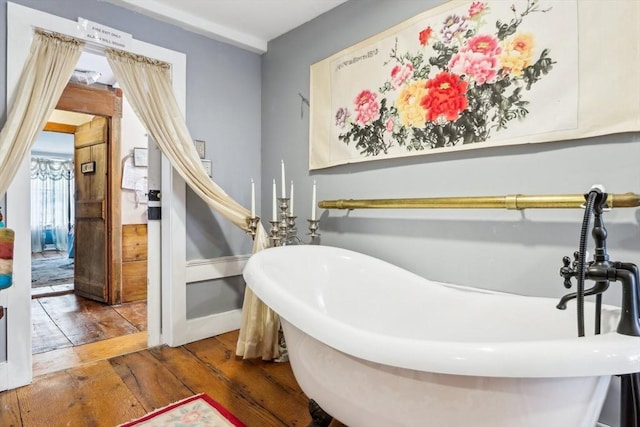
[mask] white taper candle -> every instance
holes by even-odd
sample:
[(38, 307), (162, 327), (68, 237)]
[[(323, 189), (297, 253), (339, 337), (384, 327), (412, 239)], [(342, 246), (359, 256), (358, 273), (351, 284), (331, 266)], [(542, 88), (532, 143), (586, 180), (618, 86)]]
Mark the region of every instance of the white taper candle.
[(312, 194), (312, 203), (311, 220), (316, 220), (316, 182), (314, 179), (313, 183)]
[(294, 214), (294, 185), (293, 180), (291, 180), (290, 189), (290, 216), (293, 216)]
[(251, 218), (255, 218), (256, 217), (255, 212), (255, 184), (253, 179), (251, 179)]
[(282, 193), (281, 197), (286, 199), (285, 177), (285, 169), (284, 162), (285, 161), (281, 160), (281, 189)]
[(272, 220), (275, 221), (277, 220), (277, 213), (276, 188), (276, 181), (274, 178), (272, 186), (273, 187), (272, 196), (273, 200), (272, 207)]

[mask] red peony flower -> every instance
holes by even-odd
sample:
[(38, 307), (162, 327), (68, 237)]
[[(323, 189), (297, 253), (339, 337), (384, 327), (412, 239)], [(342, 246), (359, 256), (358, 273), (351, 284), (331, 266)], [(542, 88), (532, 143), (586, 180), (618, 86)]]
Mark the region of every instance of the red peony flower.
[(423, 47), (427, 45), (432, 32), (432, 28), (430, 27), (425, 28), (427, 29), (422, 30), (419, 34), (419, 39), (420, 43)]
[(456, 120), (461, 112), (467, 108), (468, 102), (466, 95), (468, 84), (457, 75), (446, 72), (441, 72), (424, 85), (429, 91), (423, 98), (420, 105), (427, 111), (426, 118), (429, 121), (435, 121), (442, 117), (450, 121)]

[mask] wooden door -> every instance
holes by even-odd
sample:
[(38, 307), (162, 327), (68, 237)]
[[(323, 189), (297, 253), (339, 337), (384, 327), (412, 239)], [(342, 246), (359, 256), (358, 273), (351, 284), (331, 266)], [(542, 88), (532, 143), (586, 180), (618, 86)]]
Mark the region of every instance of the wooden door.
[(74, 156), (76, 184), (75, 207), (75, 258), (74, 289), (76, 294), (101, 302), (108, 302), (109, 288), (109, 276), (110, 244), (108, 236), (108, 208), (109, 204), (107, 187), (109, 166), (108, 161), (108, 118), (98, 116), (88, 123), (77, 128), (74, 140)]
[[(107, 149), (106, 162), (110, 167), (107, 171), (107, 178), (103, 189), (108, 202), (104, 206), (105, 210), (106, 234), (110, 237), (106, 243), (107, 250), (106, 259), (107, 264), (106, 275), (109, 280), (107, 284), (107, 303), (112, 304), (121, 303), (122, 240), (120, 200), (121, 200), (120, 141), (122, 110), (122, 91), (118, 89), (91, 86), (69, 83), (65, 89), (57, 104), (56, 109), (93, 115), (102, 117), (106, 121)], [(76, 165), (76, 176), (82, 175)]]

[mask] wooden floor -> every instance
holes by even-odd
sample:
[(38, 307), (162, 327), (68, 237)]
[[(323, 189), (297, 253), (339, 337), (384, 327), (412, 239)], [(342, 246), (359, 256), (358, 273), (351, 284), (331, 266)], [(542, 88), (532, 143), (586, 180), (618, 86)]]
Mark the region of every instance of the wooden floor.
[(32, 385), (0, 393), (0, 426), (54, 427), (59, 426), (114, 426), (189, 396), (204, 392), (223, 405), (249, 427), (287, 426), (307, 426), (311, 420), (307, 410), (308, 400), (296, 382), (289, 364), (239, 359), (234, 355), (238, 331), (228, 333), (175, 348), (163, 346), (138, 351), (36, 377)]
[(32, 298), (32, 354), (38, 354), (69, 347), (81, 345), (145, 331), (147, 327), (147, 313), (145, 301), (117, 305), (111, 306), (71, 294)]
[[(236, 331), (174, 348), (164, 346), (147, 348), (146, 303), (132, 303), (109, 307), (65, 292), (61, 295), (32, 298), (33, 324), (33, 367), (34, 379), (31, 385), (0, 393), (0, 427), (115, 426), (192, 395), (204, 392), (223, 405), (249, 427), (285, 427), (306, 426), (312, 421), (308, 412), (308, 399), (298, 386), (289, 364), (235, 358)], [(335, 420), (330, 427), (345, 427)]]
[[(111, 306), (77, 296), (73, 293), (73, 283), (46, 286), (46, 282), (40, 280), (39, 286), (32, 289), (32, 353), (37, 374), (49, 372), (57, 365), (61, 368), (72, 366), (79, 354), (87, 354), (86, 348), (95, 348), (87, 344), (105, 341), (97, 347), (117, 347), (125, 343), (133, 342), (137, 343), (146, 339), (147, 321), (147, 310), (146, 301), (135, 302)], [(55, 252), (32, 253), (32, 260), (51, 259), (67, 259), (66, 253)], [(49, 276), (48, 269), (44, 265), (39, 266), (41, 280)], [(50, 368), (39, 370), (44, 360)], [(140, 349), (124, 345), (127, 350)], [(61, 277), (53, 272), (50, 277)], [(55, 270), (59, 264), (54, 264), (51, 268)], [(115, 354), (111, 351), (107, 357)], [(97, 353), (93, 349), (90, 353)]]
[(33, 375), (37, 376), (120, 355), (147, 348), (147, 307), (144, 301), (111, 306), (103, 304), (71, 294), (42, 297), (32, 299), (32, 335)]

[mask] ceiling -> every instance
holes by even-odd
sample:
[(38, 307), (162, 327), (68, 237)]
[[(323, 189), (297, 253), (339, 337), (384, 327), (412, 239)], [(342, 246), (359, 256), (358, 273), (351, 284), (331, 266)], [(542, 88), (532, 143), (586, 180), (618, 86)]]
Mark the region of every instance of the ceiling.
[[(217, 40), (257, 53), (265, 53), (269, 41), (305, 23), (348, 0), (182, 0), (178, 3), (174, 0), (103, 0), (113, 4), (164, 21)], [(108, 85), (114, 85), (116, 80), (104, 56), (84, 51), (75, 69), (100, 72), (97, 82)]]
[(266, 52), (269, 41), (307, 22), (348, 0), (180, 0), (104, 0), (109, 3), (120, 6), (206, 36), (221, 41), (258, 53)]
[[(305, 23), (348, 0), (182, 0), (178, 3), (174, 0), (103, 0), (109, 3), (173, 24), (193, 32), (260, 54), (266, 52), (269, 41)], [(115, 79), (105, 57), (84, 51), (76, 68), (82, 70), (96, 71), (100, 73), (97, 82), (108, 85), (115, 85)]]

